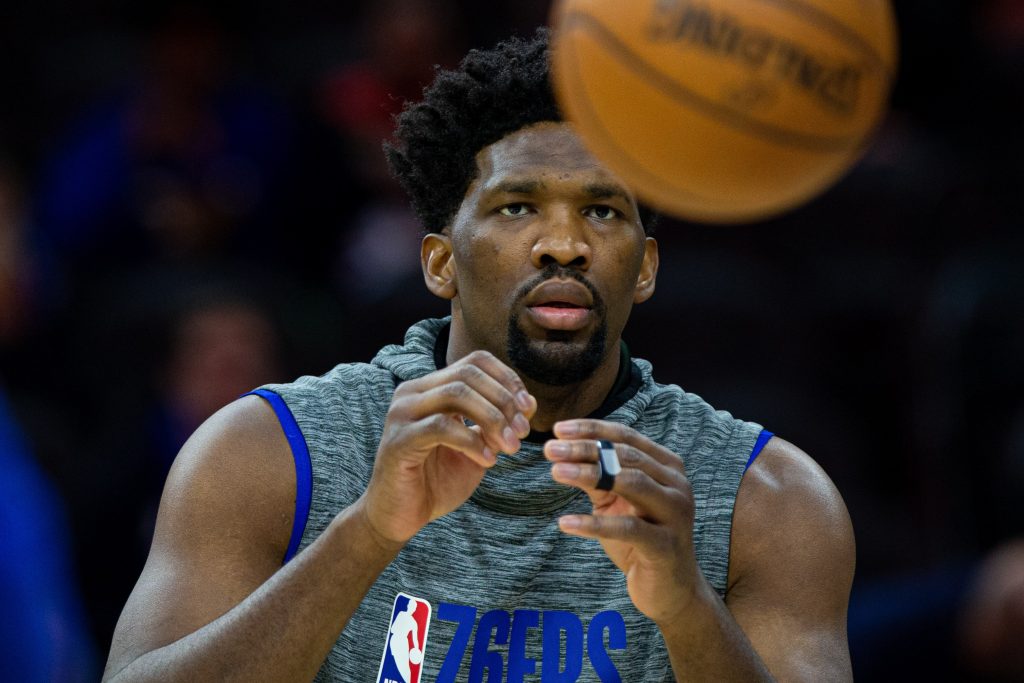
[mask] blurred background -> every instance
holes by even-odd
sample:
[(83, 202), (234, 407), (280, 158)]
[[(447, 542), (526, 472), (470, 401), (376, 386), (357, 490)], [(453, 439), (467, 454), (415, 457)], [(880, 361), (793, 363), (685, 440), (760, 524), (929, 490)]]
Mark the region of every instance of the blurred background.
[[(367, 360), (384, 343), (398, 342), (411, 322), (447, 311), (423, 289), (418, 263), (419, 228), (385, 166), (380, 147), (405, 99), (416, 98), (438, 64), (451, 67), (467, 51), (546, 23), (548, 0), (396, 0), (215, 3), (40, 0), (0, 9), (0, 401), (0, 644), (7, 681), (96, 681), (117, 617), (145, 560), (162, 483), (174, 454), (194, 428), (220, 406), (259, 384), (324, 372), (337, 362)], [(635, 355), (653, 360), (659, 375), (802, 446), (826, 468), (845, 497), (856, 529), (859, 565), (849, 618), (857, 680), (1024, 681), (1024, 318), (1024, 0), (896, 0), (903, 54), (890, 115), (862, 162), (840, 184), (807, 206), (762, 224), (722, 229), (665, 220), (658, 228), (663, 260), (657, 295), (637, 310), (625, 337)]]

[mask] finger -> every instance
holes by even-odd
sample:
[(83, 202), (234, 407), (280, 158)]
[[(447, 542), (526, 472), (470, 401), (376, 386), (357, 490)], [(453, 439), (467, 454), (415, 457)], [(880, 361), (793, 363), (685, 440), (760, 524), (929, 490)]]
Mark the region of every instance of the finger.
[[(448, 367), (450, 374), (454, 380), (461, 381), (472, 387), (483, 397), (502, 412), (517, 437), (523, 438), (529, 434), (530, 426), (528, 417), (535, 407), (535, 402), (526, 390), (518, 376), (490, 354), (471, 355)], [(516, 382), (509, 386), (509, 372)]]
[[(679, 518), (681, 512), (692, 508), (691, 491), (688, 482), (684, 482), (682, 486), (663, 486), (642, 470), (634, 468), (625, 468), (615, 477), (611, 491), (625, 500), (635, 508), (639, 516), (656, 521), (667, 522)], [(596, 464), (574, 463), (556, 463), (552, 469), (552, 476), (555, 481), (584, 490), (596, 501), (600, 497), (608, 493), (595, 487), (599, 478), (599, 468)]]
[(685, 472), (685, 466), (681, 457), (633, 429), (621, 424), (603, 420), (585, 419), (578, 419), (559, 422), (554, 425), (553, 432), (560, 439), (601, 439), (629, 445), (650, 455), (663, 465)]
[[(449, 384), (461, 383), (471, 387), (504, 414), (509, 427), (517, 438), (523, 438), (531, 432), (529, 420), (536, 411), (537, 402), (528, 392), (519, 376), (490, 353), (480, 351), (472, 353), (449, 366), (424, 377), (401, 384), (395, 392), (395, 400), (415, 399), (419, 396)], [(415, 413), (414, 418), (423, 417), (424, 413)]]
[(593, 539), (626, 542), (645, 550), (660, 548), (665, 544), (668, 536), (662, 527), (634, 516), (567, 515), (559, 518), (558, 522), (560, 530), (569, 534)]
[(483, 438), (493, 450), (514, 453), (520, 448), (520, 442), (515, 430), (500, 410), (467, 383), (455, 380), (431, 389), (423, 393), (401, 399), (399, 408), (407, 413), (412, 421), (439, 414), (449, 417), (467, 418), (481, 427)]
[(479, 429), (467, 426), (460, 421), (443, 414), (435, 414), (405, 426), (403, 445), (418, 451), (429, 452), (438, 446), (444, 446), (464, 454), (471, 460), (483, 467), (490, 468), (496, 463), (496, 452), (488, 446), (482, 436)]
[(528, 391), (520, 376), (511, 368), (489, 352), (477, 350), (458, 361), (474, 364), (483, 370), (512, 394), (515, 400), (516, 408), (528, 418), (532, 418), (537, 408), (537, 401)]
[[(681, 486), (686, 479), (679, 467), (665, 466), (646, 453), (630, 445), (618, 443), (614, 445), (621, 467), (639, 469), (663, 486)], [(600, 447), (597, 440), (565, 440), (553, 439), (544, 444), (544, 457), (553, 462), (598, 463)]]
[(480, 370), (498, 383), (512, 398), (516, 409), (530, 419), (536, 412), (537, 404), (536, 399), (529, 393), (519, 375), (507, 365), (487, 351), (477, 350), (444, 368), (419, 378), (401, 383), (396, 390), (396, 395), (402, 392), (411, 393), (422, 393), (442, 384), (458, 379), (460, 371), (468, 365)]

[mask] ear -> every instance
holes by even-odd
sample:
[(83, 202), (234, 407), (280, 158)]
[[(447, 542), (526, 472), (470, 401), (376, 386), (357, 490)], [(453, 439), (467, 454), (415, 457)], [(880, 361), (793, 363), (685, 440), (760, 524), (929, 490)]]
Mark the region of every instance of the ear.
[(449, 300), (453, 299), (457, 293), (456, 274), (451, 245), (450, 237), (442, 233), (428, 233), (421, 242), (421, 265), (426, 286), (435, 295), (441, 298)]
[(633, 300), (635, 304), (643, 303), (653, 295), (655, 288), (655, 284), (659, 263), (658, 241), (648, 236), (645, 240), (644, 254), (637, 281)]

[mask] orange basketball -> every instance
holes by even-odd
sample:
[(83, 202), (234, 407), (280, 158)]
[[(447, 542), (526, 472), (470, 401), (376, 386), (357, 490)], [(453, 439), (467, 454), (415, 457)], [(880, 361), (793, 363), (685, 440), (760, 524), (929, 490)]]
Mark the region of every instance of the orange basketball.
[(555, 89), (561, 107), (592, 151), (634, 188), (640, 198), (663, 211), (696, 221), (723, 223), (750, 221), (776, 214), (810, 199), (837, 180), (859, 157), (884, 114), (896, 64), (896, 27), (889, 0), (558, 0), (553, 9), (552, 61)]

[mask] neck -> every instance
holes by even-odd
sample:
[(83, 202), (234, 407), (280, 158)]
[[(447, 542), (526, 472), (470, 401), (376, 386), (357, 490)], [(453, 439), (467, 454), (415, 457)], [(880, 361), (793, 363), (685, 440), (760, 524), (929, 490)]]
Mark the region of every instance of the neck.
[(557, 386), (548, 385), (523, 377), (528, 390), (538, 401), (538, 409), (531, 422), (531, 429), (540, 432), (550, 432), (557, 421), (585, 417), (598, 409), (611, 391), (618, 373), (620, 360), (618, 342), (606, 354), (605, 358), (595, 372), (585, 380), (577, 384)]

